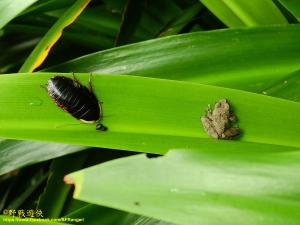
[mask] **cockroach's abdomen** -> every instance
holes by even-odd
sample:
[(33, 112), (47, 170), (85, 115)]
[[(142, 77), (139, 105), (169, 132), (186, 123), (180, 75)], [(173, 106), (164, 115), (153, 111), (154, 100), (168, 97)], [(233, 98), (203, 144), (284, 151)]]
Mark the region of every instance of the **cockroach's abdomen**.
[(60, 76), (56, 76), (49, 79), (47, 85), (47, 89), (49, 96), (53, 99), (57, 106), (61, 108), (70, 114), (77, 119), (82, 121), (86, 123), (92, 123), (100, 120), (101, 116), (101, 108), (97, 99), (93, 92), (84, 86), (75, 79), (71, 79), (66, 77)]

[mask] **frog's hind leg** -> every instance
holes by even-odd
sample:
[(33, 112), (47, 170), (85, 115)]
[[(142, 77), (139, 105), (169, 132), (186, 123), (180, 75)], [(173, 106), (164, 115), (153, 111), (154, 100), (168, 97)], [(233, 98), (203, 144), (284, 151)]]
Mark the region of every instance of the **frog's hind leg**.
[(229, 128), (226, 130), (225, 131), (222, 135), (222, 139), (232, 139), (236, 137), (240, 134), (240, 128), (236, 127), (232, 127), (234, 128)]

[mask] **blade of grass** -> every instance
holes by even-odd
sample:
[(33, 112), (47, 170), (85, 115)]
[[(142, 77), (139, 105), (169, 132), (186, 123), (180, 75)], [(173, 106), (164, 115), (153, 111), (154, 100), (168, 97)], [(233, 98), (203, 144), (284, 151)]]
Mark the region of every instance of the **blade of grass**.
[(10, 21), (20, 13), (35, 2), (38, 0), (1, 0), (0, 3), (0, 30)]
[(300, 26), (292, 25), (294, 26), (262, 28), (251, 28), (232, 30), (223, 30), (204, 32), (197, 32), (189, 34), (172, 36), (111, 49), (84, 56), (54, 67), (48, 70), (51, 71), (70, 72), (68, 71), (82, 72), (116, 74), (130, 74), (138, 76), (147, 76), (165, 79), (182, 80), (198, 83), (218, 85), (233, 88), (260, 92), (290, 73), (300, 68)]
[(193, 225), (218, 225), (221, 220), (223, 225), (248, 225), (252, 224), (265, 225), (298, 224), (300, 217), (299, 187), (300, 183), (300, 151), (294, 151), (285, 147), (273, 148), (266, 148), (262, 146), (252, 146), (239, 143), (227, 142), (224, 146), (222, 142), (214, 144), (215, 148), (205, 145), (195, 151), (181, 150), (171, 151), (165, 156), (152, 159), (148, 159), (143, 155), (138, 155), (112, 161), (75, 172), (68, 176), (75, 184), (74, 197), (83, 201), (115, 208), (180, 224)]
[(77, 0), (63, 15), (63, 16), (58, 19), (58, 20), (42, 39), (32, 52), (24, 63), (20, 70), (20, 72), (33, 72), (36, 68), (40, 66), (46, 58), (49, 52), (53, 46), (58, 40), (61, 36), (64, 28), (65, 28), (71, 24), (80, 14), (84, 9), (90, 1), (91, 0)]
[[(82, 124), (56, 106), (44, 90), (39, 86), (46, 83), (48, 78), (59, 73), (42, 75), (38, 73), (32, 76), (20, 75), (1, 75), (0, 83), (2, 88), (0, 93), (3, 98), (0, 102), (0, 136), (7, 138), (27, 139), (51, 141), (74, 144), (140, 151), (153, 151), (159, 153), (165, 152), (172, 146), (200, 146), (203, 141), (210, 140), (200, 124), (200, 118), (208, 104), (212, 104), (216, 101), (223, 98), (229, 99), (239, 120), (238, 124), (242, 130), (241, 141), (300, 147), (300, 140), (298, 136), (300, 129), (300, 104), (294, 102), (237, 90), (197, 84), (166, 80), (120, 75), (93, 75), (93, 83), (96, 95), (103, 102), (104, 118), (103, 123), (109, 128), (109, 132), (97, 132), (93, 124)], [(78, 79), (87, 83), (89, 74), (77, 74)], [(71, 78), (71, 74), (63, 74)]]
[(289, 24), (285, 18), (280, 11), (272, 1), (268, 1), (254, 0), (250, 1), (230, 0), (223, 1), (215, 0), (201, 0), (201, 2), (219, 18), (223, 23), (232, 28), (247, 26), (275, 25), (280, 24)]

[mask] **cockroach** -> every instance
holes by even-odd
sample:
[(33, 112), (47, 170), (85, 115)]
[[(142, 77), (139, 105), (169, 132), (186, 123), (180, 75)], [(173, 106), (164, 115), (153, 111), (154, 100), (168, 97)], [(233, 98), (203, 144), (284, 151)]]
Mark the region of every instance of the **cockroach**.
[[(70, 114), (75, 118), (85, 123), (94, 123), (99, 122), (102, 118), (102, 111), (101, 104), (98, 100), (93, 91), (91, 80), (91, 75), (89, 81), (89, 86), (88, 88), (80, 83), (73, 74), (73, 79), (67, 77), (61, 76), (55, 76), (49, 79), (45, 88), (55, 104), (66, 112)], [(105, 131), (108, 129), (102, 123), (97, 123), (96, 130)]]

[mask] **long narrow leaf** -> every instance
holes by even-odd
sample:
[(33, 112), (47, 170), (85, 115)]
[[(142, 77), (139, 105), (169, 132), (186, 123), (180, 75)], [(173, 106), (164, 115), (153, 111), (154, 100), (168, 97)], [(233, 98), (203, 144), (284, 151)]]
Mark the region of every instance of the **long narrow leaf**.
[(76, 59), (50, 69), (55, 72), (82, 72), (116, 74), (128, 74), (178, 80), (192, 81), (192, 82), (217, 85), (252, 91), (261, 91), (273, 84), (278, 80), (300, 68), (300, 26), (273, 27), (269, 28), (233, 29), (204, 32), (200, 32), (189, 34), (172, 36), (130, 45), (99, 52)]
[(233, 28), (245, 26), (255, 26), (268, 25), (287, 24), (287, 21), (280, 11), (272, 1), (268, 1), (254, 0), (250, 1), (232, 0), (226, 0), (222, 1), (216, 0), (201, 0), (202, 3), (218, 17), (223, 22), (228, 26)]
[(295, 0), (279, 0), (279, 1), (287, 10), (293, 14), (293, 16), (295, 16), (300, 23), (300, 6), (299, 1)]
[(86, 149), (86, 147), (80, 146), (75, 146), (60, 144), (39, 142), (27, 141), (5, 140), (0, 140), (0, 175), (4, 174), (15, 169), (18, 169), (27, 165), (47, 160), (58, 157), (63, 155), (68, 154)]
[[(30, 76), (14, 75), (2, 75), (0, 80), (2, 100), (0, 102), (0, 136), (7, 138), (41, 140), (83, 145), (142, 151), (154, 151), (159, 153), (164, 152), (173, 147), (181, 147), (188, 146), (193, 147), (202, 145), (203, 140), (210, 140), (200, 122), (200, 118), (203, 114), (208, 104), (212, 104), (222, 98), (227, 98), (232, 105), (238, 118), (238, 124), (242, 130), (241, 141), (255, 142), (300, 147), (300, 141), (298, 137), (300, 130), (300, 104), (295, 102), (275, 98), (232, 89), (174, 81), (121, 75), (93, 75), (93, 82), (95, 93), (103, 104), (103, 123), (109, 128), (107, 132), (95, 131), (95, 124), (82, 124), (67, 113), (57, 107), (44, 89), (39, 86), (45, 84), (50, 77), (56, 74), (38, 74)], [(88, 74), (82, 75), (78, 74), (77, 77), (82, 81), (88, 82)]]
[(1, 0), (0, 3), (0, 30), (3, 27), (11, 20), (24, 10), (38, 0)]
[(53, 46), (58, 40), (61, 36), (64, 28), (71, 24), (80, 14), (84, 9), (90, 1), (91, 0), (77, 0), (63, 15), (53, 26), (42, 39), (32, 52), (23, 65), (20, 70), (20, 72), (31, 72), (41, 65), (46, 58), (49, 52)]
[(75, 190), (74, 197), (83, 201), (119, 209), (184, 225), (217, 225), (221, 224), (228, 225), (280, 225), (285, 224), (298, 225), (300, 218), (299, 188), (300, 184), (300, 151), (293, 151), (287, 148), (265, 148), (264, 146), (238, 145), (233, 146), (229, 143), (219, 145), (215, 144), (215, 148), (205, 145), (199, 149), (192, 151), (183, 150), (170, 152), (165, 156), (148, 160), (143, 154), (112, 161), (82, 170), (67, 176), (75, 183)]

